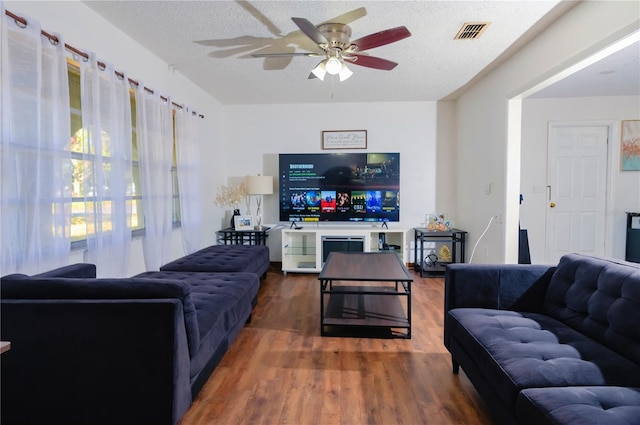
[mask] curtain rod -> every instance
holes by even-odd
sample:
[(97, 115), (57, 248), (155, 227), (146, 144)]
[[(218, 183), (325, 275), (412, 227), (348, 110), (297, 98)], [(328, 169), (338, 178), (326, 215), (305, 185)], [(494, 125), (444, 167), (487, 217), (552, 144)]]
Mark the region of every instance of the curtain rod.
[[(15, 14), (8, 10), (5, 10), (5, 14), (15, 20), (16, 25), (25, 27), (29, 24), (26, 19)], [(90, 56), (86, 53), (66, 43), (64, 45), (66, 49), (84, 58), (86, 62)], [(59, 44), (59, 40), (56, 36), (49, 33), (44, 30), (41, 30), (41, 34), (55, 44)], [(138, 82), (128, 77), (128, 82), (136, 86), (140, 86)], [(121, 79), (124, 79), (124, 74), (114, 69), (115, 74)], [(174, 102), (171, 102), (173, 106), (183, 110), (183, 106)], [(154, 94), (153, 90), (143, 86), (143, 89), (150, 94)], [(203, 119), (205, 115), (199, 114), (195, 111), (191, 111), (193, 115), (197, 115)], [(105, 63), (98, 61), (97, 64), (104, 69), (106, 67)], [(160, 97), (163, 101), (167, 102), (169, 99), (161, 95)]]

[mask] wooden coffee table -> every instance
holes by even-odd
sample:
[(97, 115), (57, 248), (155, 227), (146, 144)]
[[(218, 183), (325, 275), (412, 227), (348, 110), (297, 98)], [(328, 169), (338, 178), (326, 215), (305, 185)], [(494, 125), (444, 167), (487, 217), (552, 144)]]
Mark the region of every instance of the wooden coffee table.
[(368, 336), (411, 338), (411, 284), (413, 278), (396, 253), (390, 252), (363, 253), (357, 252), (331, 252), (318, 278), (320, 282), (321, 316), (320, 321), (321, 335), (357, 336), (361, 335)]

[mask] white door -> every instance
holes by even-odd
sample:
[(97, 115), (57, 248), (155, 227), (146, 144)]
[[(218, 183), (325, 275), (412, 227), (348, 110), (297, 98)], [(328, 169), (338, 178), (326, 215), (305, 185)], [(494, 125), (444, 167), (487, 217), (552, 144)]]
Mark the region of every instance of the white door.
[(547, 179), (548, 187), (546, 226), (546, 263), (556, 264), (560, 257), (566, 253), (575, 252), (599, 256), (605, 256), (605, 212), (606, 206), (608, 126), (565, 126), (558, 124), (550, 124), (549, 135)]

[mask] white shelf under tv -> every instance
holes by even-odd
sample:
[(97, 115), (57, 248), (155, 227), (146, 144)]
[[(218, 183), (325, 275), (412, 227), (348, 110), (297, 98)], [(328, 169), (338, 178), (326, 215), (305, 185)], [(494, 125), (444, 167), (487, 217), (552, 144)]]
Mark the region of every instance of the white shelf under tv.
[(352, 238), (363, 241), (363, 252), (376, 252), (380, 250), (379, 246), (380, 234), (384, 234), (387, 249), (396, 252), (405, 264), (406, 229), (391, 227), (387, 228), (379, 225), (329, 226), (301, 223), (302, 229), (282, 229), (282, 270), (285, 274), (289, 272), (306, 273), (318, 273), (322, 270), (323, 262), (323, 237), (336, 238)]

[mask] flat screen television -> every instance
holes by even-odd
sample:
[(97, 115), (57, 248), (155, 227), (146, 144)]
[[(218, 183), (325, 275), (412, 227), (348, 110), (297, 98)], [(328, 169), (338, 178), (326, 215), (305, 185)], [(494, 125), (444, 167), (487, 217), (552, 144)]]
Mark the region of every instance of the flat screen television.
[(280, 221), (297, 222), (398, 222), (400, 217), (400, 153), (321, 153), (317, 154), (279, 154), (279, 195)]

